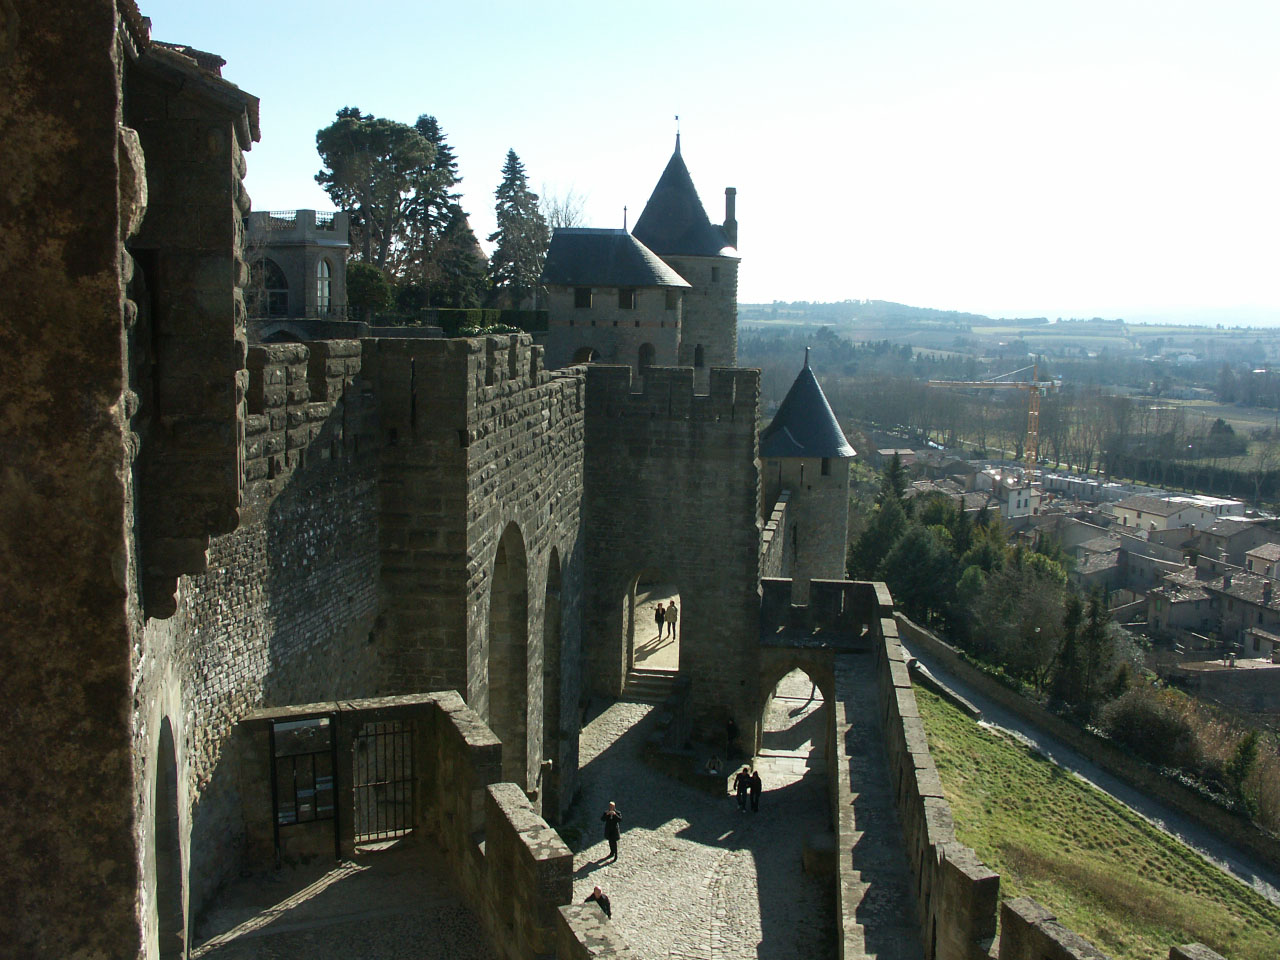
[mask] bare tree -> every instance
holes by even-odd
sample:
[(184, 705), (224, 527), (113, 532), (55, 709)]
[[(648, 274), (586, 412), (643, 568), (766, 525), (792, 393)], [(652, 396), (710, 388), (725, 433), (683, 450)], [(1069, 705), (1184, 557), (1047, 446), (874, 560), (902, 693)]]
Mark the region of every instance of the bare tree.
[(586, 197), (575, 190), (572, 186), (563, 192), (556, 191), (544, 183), (542, 187), (540, 205), (542, 214), (553, 233), (555, 229), (582, 226), (584, 222), (584, 216)]

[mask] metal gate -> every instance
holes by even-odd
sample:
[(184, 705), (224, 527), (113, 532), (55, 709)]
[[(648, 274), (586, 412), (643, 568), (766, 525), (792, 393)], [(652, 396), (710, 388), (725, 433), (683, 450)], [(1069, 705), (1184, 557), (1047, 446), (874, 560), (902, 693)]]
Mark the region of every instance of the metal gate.
[(365, 724), (355, 738), (353, 787), (355, 820), (354, 839), (356, 843), (389, 839), (405, 835), (413, 829), (415, 790), (413, 766), (413, 738), (412, 721), (371, 721)]
[(336, 791), (336, 746), (331, 718), (327, 716), (272, 722), (269, 733), (274, 821), (275, 848), (279, 853), (281, 829), (321, 821), (333, 821), (335, 857), (339, 850), (335, 801)]

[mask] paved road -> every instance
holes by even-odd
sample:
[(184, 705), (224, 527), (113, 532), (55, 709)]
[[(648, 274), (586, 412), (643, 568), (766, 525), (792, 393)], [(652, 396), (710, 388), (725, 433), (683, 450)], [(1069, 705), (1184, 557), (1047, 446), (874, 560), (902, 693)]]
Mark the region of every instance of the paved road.
[(983, 721), (1003, 730), (1033, 746), (1060, 766), (1073, 772), (1089, 783), (1125, 804), (1159, 828), (1198, 852), (1210, 862), (1244, 882), (1275, 904), (1280, 905), (1280, 873), (1240, 851), (1197, 823), (1108, 773), (1071, 748), (985, 697), (951, 673), (938, 661), (910, 649), (910, 644), (903, 642), (909, 654), (916, 657), (933, 675), (982, 711)]
[[(807, 680), (801, 693), (777, 697), (766, 723), (766, 754), (759, 763), (766, 788), (759, 813), (740, 813), (733, 798), (701, 792), (660, 775), (645, 764), (638, 753), (652, 721), (650, 705), (621, 702), (610, 705), (588, 723), (581, 736), (582, 792), (568, 821), (576, 831), (574, 897), (581, 902), (598, 883), (611, 898), (614, 922), (638, 957), (648, 960), (785, 960), (835, 957), (834, 898), (830, 883), (804, 874), (800, 860), (804, 836), (829, 830), (822, 760), (816, 757), (817, 771), (806, 766), (810, 746), (822, 739), (821, 699), (810, 700)], [(624, 819), (618, 861), (601, 864), (608, 852), (599, 817), (609, 800), (615, 801)]]

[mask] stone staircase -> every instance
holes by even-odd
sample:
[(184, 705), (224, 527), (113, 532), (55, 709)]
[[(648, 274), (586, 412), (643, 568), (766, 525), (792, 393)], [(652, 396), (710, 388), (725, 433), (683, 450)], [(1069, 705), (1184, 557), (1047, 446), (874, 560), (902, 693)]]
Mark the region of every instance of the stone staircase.
[(662, 704), (675, 692), (678, 675), (677, 671), (650, 669), (632, 669), (627, 675), (622, 699), (653, 704)]

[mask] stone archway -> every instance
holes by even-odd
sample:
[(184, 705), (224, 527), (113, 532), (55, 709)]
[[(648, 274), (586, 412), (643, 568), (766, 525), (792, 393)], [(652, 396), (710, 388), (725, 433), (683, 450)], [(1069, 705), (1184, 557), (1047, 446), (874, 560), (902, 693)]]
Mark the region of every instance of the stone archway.
[(488, 725), (502, 742), (502, 775), (504, 780), (515, 782), (525, 790), (528, 786), (527, 759), (528, 722), (528, 572), (524, 539), (517, 525), (510, 522), (502, 534), (495, 559), (490, 585), (488, 661)]
[(550, 768), (544, 766), (541, 786), (543, 817), (555, 817), (559, 811), (562, 746), (561, 692), (561, 664), (562, 638), (561, 589), (562, 579), (558, 551), (553, 547), (548, 560), (543, 619), (543, 757), (552, 761)]
[(184, 877), (180, 823), (176, 750), (170, 722), (167, 717), (162, 721), (155, 767), (153, 811), (153, 827), (157, 945), (159, 960), (183, 960), (186, 956), (186, 937)]
[(575, 365), (596, 362), (597, 351), (593, 348), (584, 346), (577, 349), (573, 355), (571, 363)]
[[(640, 670), (676, 674), (680, 668), (681, 639), (685, 619), (684, 606), (678, 586), (670, 573), (658, 568), (644, 568), (631, 579), (625, 602), (624, 617), (625, 643), (628, 673)], [(676, 603), (677, 617), (673, 626), (665, 626), (660, 630), (654, 616), (660, 603), (665, 607), (672, 602)]]
[(642, 374), (651, 366), (655, 363), (656, 353), (656, 348), (652, 343), (646, 342), (639, 347), (638, 356), (638, 365), (639, 369)]

